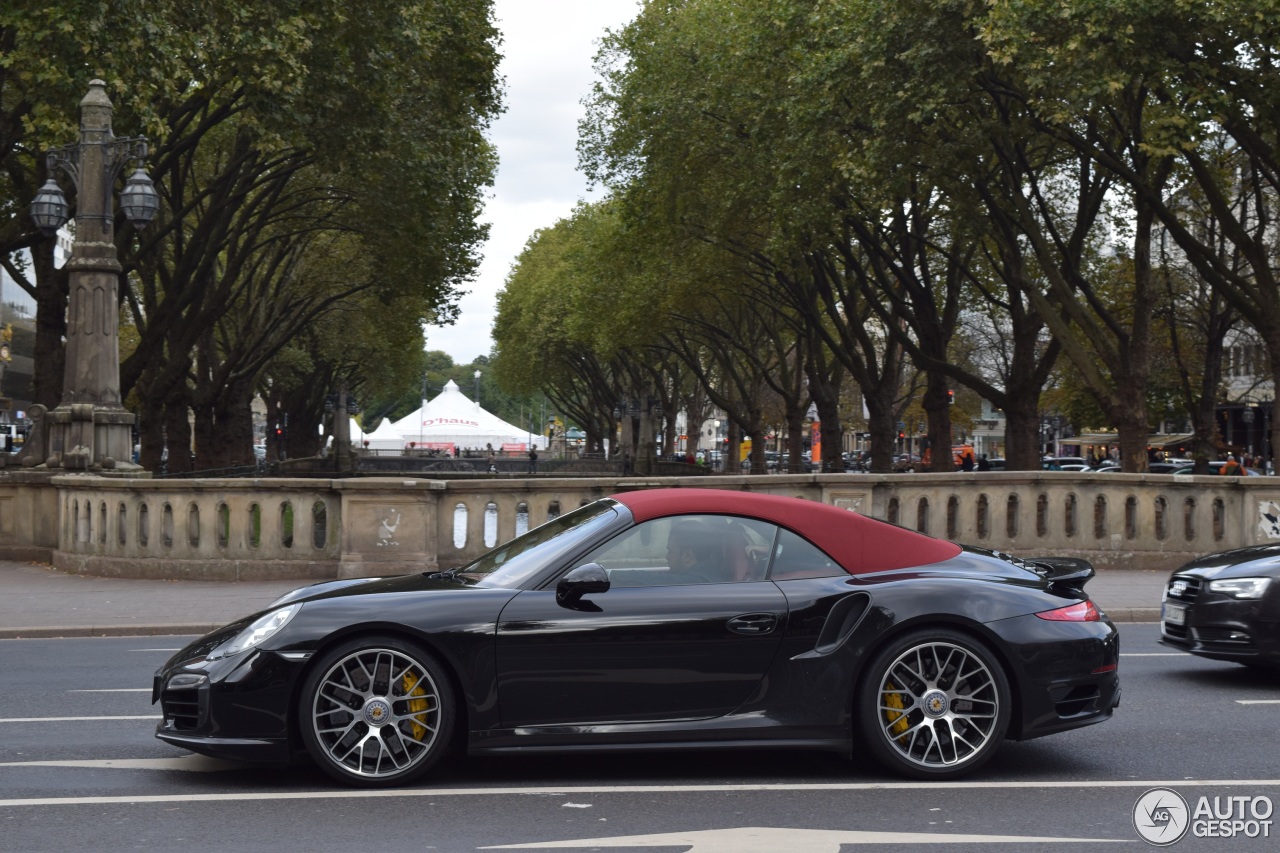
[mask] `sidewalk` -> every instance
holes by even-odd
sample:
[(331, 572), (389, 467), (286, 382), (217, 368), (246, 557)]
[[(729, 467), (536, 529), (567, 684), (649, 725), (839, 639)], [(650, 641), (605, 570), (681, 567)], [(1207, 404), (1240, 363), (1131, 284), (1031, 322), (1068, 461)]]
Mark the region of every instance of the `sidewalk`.
[[(227, 582), (124, 579), (68, 574), (43, 565), (0, 560), (0, 639), (21, 638), (200, 634), (266, 607), (280, 595), (304, 584), (300, 581)], [(1114, 622), (1153, 622), (1159, 619), (1161, 594), (1169, 573), (1138, 570), (1113, 570), (1098, 574), (1086, 587), (1093, 599)]]
[(0, 561), (0, 639), (16, 638), (201, 634), (263, 608), (282, 594), (305, 584), (297, 580), (253, 582), (179, 581), (110, 578), (63, 573), (43, 564)]

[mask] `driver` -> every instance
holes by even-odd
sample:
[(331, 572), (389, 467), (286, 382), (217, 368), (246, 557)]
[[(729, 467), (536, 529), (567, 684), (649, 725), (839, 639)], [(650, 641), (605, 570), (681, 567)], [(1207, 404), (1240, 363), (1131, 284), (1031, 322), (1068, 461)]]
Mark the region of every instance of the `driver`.
[(668, 537), (667, 550), (667, 562), (670, 569), (670, 581), (680, 584), (721, 583), (729, 580), (723, 577), (723, 563), (719, 537), (700, 523), (693, 521), (679, 521), (674, 524)]

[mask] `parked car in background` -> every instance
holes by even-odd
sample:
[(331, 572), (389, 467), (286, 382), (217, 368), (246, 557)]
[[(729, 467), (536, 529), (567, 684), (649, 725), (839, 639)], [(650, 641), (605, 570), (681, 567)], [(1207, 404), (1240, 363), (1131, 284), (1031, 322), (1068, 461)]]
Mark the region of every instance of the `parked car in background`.
[(910, 453), (903, 453), (894, 457), (893, 470), (896, 472), (912, 472), (922, 468), (921, 458), (918, 454)]
[(1061, 456), (1057, 457), (1047, 456), (1042, 459), (1042, 469), (1049, 470), (1074, 471), (1076, 472), (1092, 470), (1084, 458), (1076, 456)]
[(851, 451), (843, 453), (843, 460), (846, 472), (851, 472), (855, 471), (859, 472), (868, 471), (870, 467), (871, 454), (870, 451)]
[[(1146, 473), (1161, 474), (1190, 473), (1190, 469), (1193, 464), (1190, 460), (1175, 459), (1161, 461), (1149, 462)], [(1120, 465), (1113, 464), (1093, 469), (1098, 473), (1122, 473)]]
[(1188, 460), (1182, 460), (1180, 461), (1170, 461), (1152, 462), (1148, 464), (1148, 472), (1153, 473), (1163, 473), (1170, 474), (1175, 473), (1180, 470), (1190, 470), (1192, 463)]
[[(1171, 472), (1176, 475), (1192, 475), (1194, 466), (1192, 465), (1181, 465)], [(1225, 461), (1212, 461), (1209, 463), (1212, 474), (1216, 475), (1220, 474), (1222, 469), (1226, 465)], [(1262, 472), (1256, 469), (1248, 468), (1241, 468), (1243, 473), (1239, 476), (1264, 476)]]

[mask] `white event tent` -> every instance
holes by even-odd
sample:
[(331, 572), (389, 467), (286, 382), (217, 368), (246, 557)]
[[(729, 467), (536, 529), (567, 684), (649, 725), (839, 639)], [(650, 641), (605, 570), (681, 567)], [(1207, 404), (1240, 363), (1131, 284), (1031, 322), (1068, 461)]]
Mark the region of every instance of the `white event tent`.
[(464, 395), (451, 379), (440, 394), (406, 417), (393, 423), (385, 419), (374, 432), (363, 434), (370, 450), (402, 450), (409, 446), (443, 449), (482, 450), (492, 446), (493, 451), (526, 449), (531, 438), (537, 447), (545, 447), (546, 439), (504, 421)]

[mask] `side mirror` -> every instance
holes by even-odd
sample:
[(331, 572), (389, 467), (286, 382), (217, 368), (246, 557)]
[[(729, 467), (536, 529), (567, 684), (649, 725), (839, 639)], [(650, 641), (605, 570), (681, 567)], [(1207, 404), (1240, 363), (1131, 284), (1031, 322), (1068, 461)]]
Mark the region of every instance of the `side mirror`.
[(588, 563), (570, 570), (558, 583), (556, 589), (557, 603), (563, 606), (573, 606), (583, 595), (607, 592), (611, 586), (607, 571), (597, 563)]

